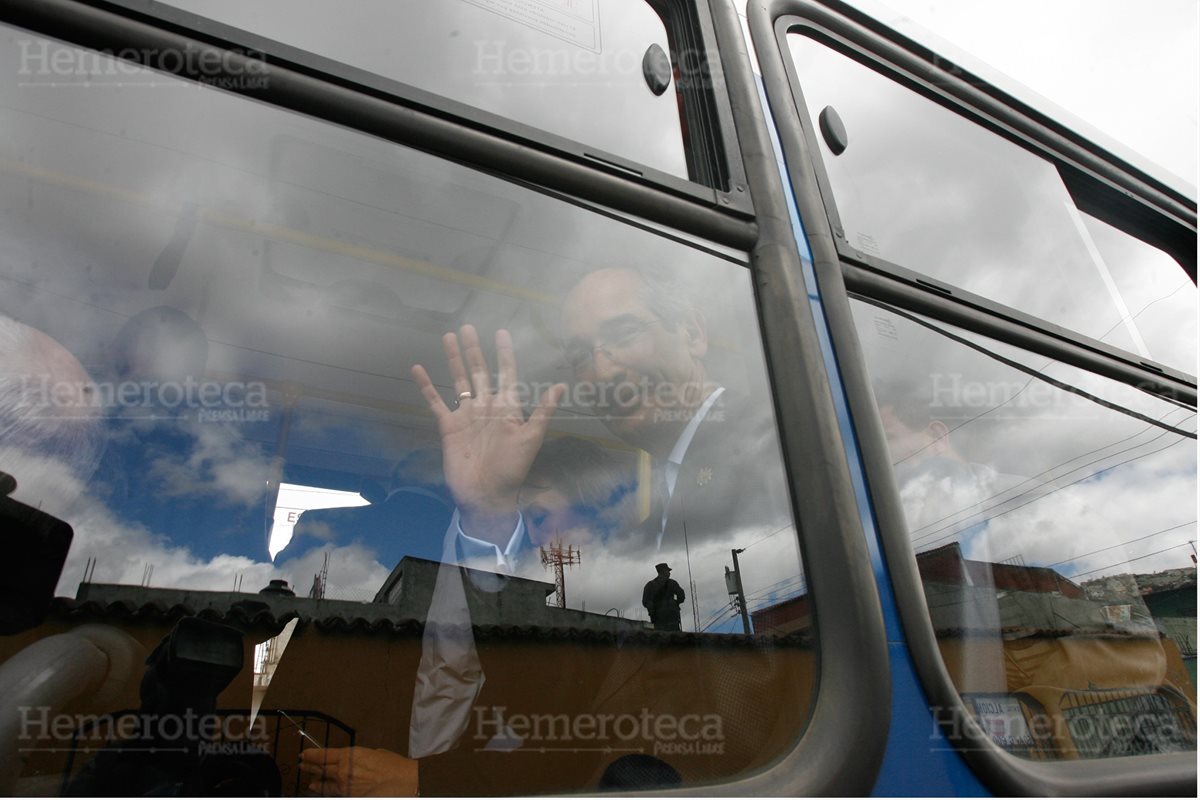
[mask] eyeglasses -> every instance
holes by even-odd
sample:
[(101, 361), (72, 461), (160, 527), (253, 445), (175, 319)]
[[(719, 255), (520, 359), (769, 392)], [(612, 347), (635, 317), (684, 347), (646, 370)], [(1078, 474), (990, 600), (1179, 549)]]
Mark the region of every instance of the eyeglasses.
[(596, 351), (601, 351), (609, 360), (618, 360), (642, 342), (651, 327), (663, 324), (660, 320), (631, 320), (618, 323), (605, 335), (596, 337), (592, 346), (576, 343), (568, 344), (564, 350), (567, 361), (576, 374), (583, 372), (593, 363)]

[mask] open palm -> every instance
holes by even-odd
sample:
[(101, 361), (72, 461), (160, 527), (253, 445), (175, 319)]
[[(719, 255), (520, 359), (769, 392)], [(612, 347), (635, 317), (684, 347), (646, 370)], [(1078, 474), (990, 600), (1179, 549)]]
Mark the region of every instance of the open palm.
[(454, 410), (448, 407), (422, 365), (415, 365), (411, 371), (438, 422), (442, 445), (445, 478), (459, 508), (463, 530), (474, 536), (502, 543), (511, 533), (516, 522), (518, 492), (543, 442), (548, 424), (567, 386), (558, 383), (546, 391), (528, 419), (524, 415), (517, 382), (517, 364), (509, 332), (500, 329), (495, 336), (498, 367), (498, 385), (493, 393), (488, 366), (475, 327), (465, 324), (458, 335), (446, 333), (442, 340), (459, 404)]

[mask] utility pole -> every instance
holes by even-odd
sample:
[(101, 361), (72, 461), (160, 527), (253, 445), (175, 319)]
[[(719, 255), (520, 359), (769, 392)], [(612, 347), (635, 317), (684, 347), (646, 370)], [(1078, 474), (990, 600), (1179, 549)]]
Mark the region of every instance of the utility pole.
[(747, 636), (751, 634), (751, 628), (740, 569), (740, 565), (738, 559), (738, 554), (744, 552), (744, 548), (731, 550), (734, 566), (733, 574), (735, 582), (737, 601), (740, 611), (743, 624), (744, 632)]
[(698, 608), (696, 584), (695, 584), (694, 580), (689, 580), (689, 595), (692, 601), (694, 626), (692, 630), (699, 632), (700, 628), (700, 621)]

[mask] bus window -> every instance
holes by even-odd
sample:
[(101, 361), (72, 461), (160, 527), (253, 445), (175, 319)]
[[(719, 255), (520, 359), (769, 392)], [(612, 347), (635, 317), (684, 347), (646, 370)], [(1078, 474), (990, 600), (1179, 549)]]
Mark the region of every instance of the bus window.
[(828, 106), (844, 123), (848, 145), (836, 156), (824, 142), (819, 146), (832, 197), (825, 197), (826, 206), (836, 206), (841, 241), (853, 250), (932, 278), (1190, 374), (1195, 373), (1196, 287), (1177, 263), (1148, 245), (1132, 246), (1130, 238), (1080, 213), (1052, 164), (848, 57), (804, 35), (792, 33), (787, 40), (810, 120), (817, 120)]
[(304, 3), (301, 9), (288, 0), (261, 0), (249, 3), (226, 0), (167, 0), (168, 4), (476, 108), (673, 175), (688, 178), (680, 111), (674, 81), (662, 92), (651, 91), (643, 72), (643, 61), (651, 47), (667, 58), (671, 51), (664, 22), (647, 1), (604, 0), (359, 0), (349, 15), (344, 3), (328, 0)]
[(1195, 561), (1196, 411), (1088, 373), (878, 302), (855, 301), (851, 307), (868, 365), (925, 598), (943, 661), (966, 706), (999, 746), (1026, 759), (1072, 759), (1192, 751), (1196, 746), (1196, 566)]
[(1197, 374), (1197, 343), (1200, 333), (1197, 329), (1196, 286), (1180, 268), (1178, 263), (1164, 252), (1128, 234), (1089, 215), (1081, 213), (1081, 217), (1100, 257), (1106, 265), (1127, 309), (1126, 313), (1098, 338), (1102, 341), (1114, 341), (1117, 336), (1130, 343), (1123, 346), (1192, 375)]
[[(155, 726), (152, 740), (196, 753), (223, 743), (242, 794), (303, 792), (326, 757), (369, 758), (390, 777), (378, 787), (315, 779), (327, 793), (523, 794), (712, 785), (764, 769), (793, 747), (813, 706), (816, 646), (747, 264), (696, 244), (394, 144), (249, 100), (129, 66), (15, 29), (4, 29), (0, 172), (0, 468), (18, 483), (11, 499), (66, 520), (75, 535), (49, 616), (41, 626), (0, 640), (0, 662), (37, 649), (51, 635), (82, 630), (129, 643), (101, 692), (61, 681), (16, 751), (1, 754), (18, 795), (51, 785), (84, 795), (161, 793), (185, 780), (200, 796), (217, 792), (205, 776), (131, 745), (116, 717), (161, 721), (183, 705), (242, 722), (221, 740), (189, 725)], [(87, 65), (86, 76), (40, 82), (21, 74), (17, 58), (42, 51), (51, 65)], [(50, 661), (46, 676), (83, 674), (93, 663)], [(169, 666), (181, 659), (203, 679), (181, 686)]]

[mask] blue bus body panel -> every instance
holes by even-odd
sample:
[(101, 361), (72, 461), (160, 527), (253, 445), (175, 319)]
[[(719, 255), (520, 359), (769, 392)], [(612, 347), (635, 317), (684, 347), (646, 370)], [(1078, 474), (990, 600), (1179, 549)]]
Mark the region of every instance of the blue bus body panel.
[(922, 689), (903, 634), (892, 586), (883, 561), (876, 522), (868, 493), (855, 430), (851, 419), (816, 280), (811, 251), (791, 188), (790, 178), (762, 86), (759, 81), (760, 97), (768, 122), (787, 200), (794, 235), (802, 261), (803, 276), (810, 305), (817, 324), (817, 331), (849, 464), (852, 481), (880, 598), (887, 636), (892, 686), (891, 716), (888, 740), (883, 762), (873, 790), (873, 796), (989, 796), (990, 792), (984, 787), (940, 729)]
[[(949, 796), (974, 797), (990, 795), (937, 725), (923, 693), (906, 645), (901, 642), (889, 642), (890, 671), (892, 679), (892, 717), (884, 760), (872, 792), (872, 796)], [(881, 576), (876, 581), (881, 587), (887, 579)]]

